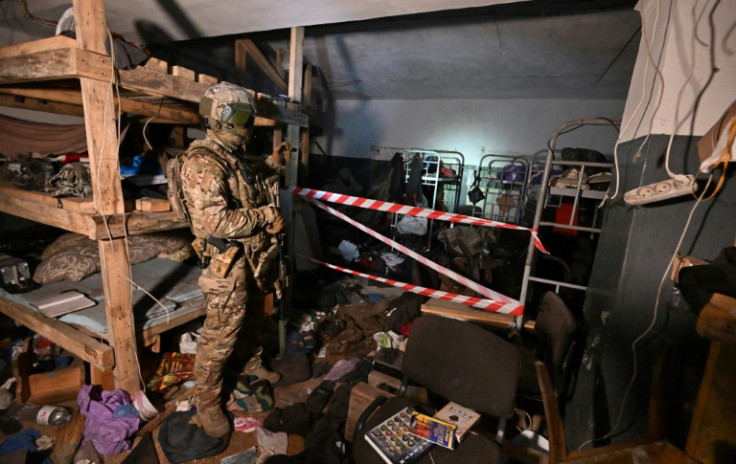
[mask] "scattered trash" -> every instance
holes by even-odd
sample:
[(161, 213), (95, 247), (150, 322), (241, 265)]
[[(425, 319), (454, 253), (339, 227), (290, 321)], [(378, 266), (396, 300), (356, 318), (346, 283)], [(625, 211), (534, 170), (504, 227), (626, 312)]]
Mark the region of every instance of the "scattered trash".
[(145, 421), (149, 421), (159, 415), (160, 413), (150, 401), (143, 391), (136, 391), (131, 396), (131, 400), (133, 405), (138, 412), (138, 415)]
[(405, 258), (399, 256), (394, 253), (389, 252), (385, 252), (381, 254), (381, 258), (384, 262), (386, 266), (393, 270), (397, 266), (401, 264), (405, 261)]
[(256, 447), (252, 447), (252, 448), (242, 451), (230, 456), (224, 458), (220, 460), (220, 464), (250, 464), (255, 463), (257, 458)]
[(359, 259), (360, 255), (358, 247), (354, 244), (346, 240), (344, 240), (339, 244), (338, 249), (346, 262), (351, 262)]
[(235, 416), (234, 419), (234, 430), (247, 433), (250, 433), (263, 426), (263, 419), (258, 419), (254, 417), (250, 416)]
[(21, 421), (34, 421), (40, 424), (59, 425), (67, 422), (71, 419), (71, 414), (69, 410), (65, 408), (57, 406), (44, 406), (33, 403), (17, 403), (10, 405), (7, 411), (9, 416)]

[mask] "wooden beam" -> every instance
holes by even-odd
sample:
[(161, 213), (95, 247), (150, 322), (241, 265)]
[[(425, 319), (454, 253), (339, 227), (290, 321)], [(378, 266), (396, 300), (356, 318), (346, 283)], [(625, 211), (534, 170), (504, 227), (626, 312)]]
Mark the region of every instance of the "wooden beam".
[[(291, 32), (289, 68), (289, 83), (288, 94), (292, 102), (302, 102), (303, 66), (303, 55), (304, 27), (292, 27)], [(298, 165), (300, 158), (300, 152), (296, 156), (292, 156), (291, 160), (286, 164), (286, 185), (293, 186), (298, 185), (297, 179)], [(289, 123), (287, 129), (286, 140), (295, 148), (301, 148), (300, 141), (299, 127)]]
[(191, 70), (191, 69), (176, 65), (173, 65), (171, 71), (171, 75), (182, 78), (187, 80), (196, 81), (196, 75), (195, 71)]
[(0, 302), (0, 311), (17, 322), (42, 335), (86, 362), (98, 367), (103, 370), (112, 368), (114, 364), (113, 349), (109, 346), (93, 338), (83, 334), (67, 324), (45, 316), (39, 312), (24, 306), (19, 303), (3, 298)]
[(51, 37), (7, 46), (0, 48), (0, 58), (5, 58), (21, 56), (33, 54), (44, 51), (68, 48), (74, 48), (76, 45), (76, 40), (72, 38), (62, 35), (58, 35)]
[[(11, 198), (21, 200), (25, 200), (48, 207), (85, 214), (94, 214), (96, 210), (91, 198), (68, 197), (66, 198), (55, 198), (48, 194), (41, 192), (20, 189), (5, 183), (0, 183), (0, 199), (6, 199)], [(38, 218), (43, 220), (43, 215)]]
[(515, 320), (515, 317), (490, 311), (485, 311), (477, 309), (473, 309), (464, 305), (433, 298), (421, 305), (421, 309), (422, 313), (438, 315), (444, 317), (483, 324), (505, 330), (511, 328)]
[[(88, 149), (95, 202), (99, 213), (105, 215), (123, 214), (125, 210), (118, 166), (118, 152), (117, 121), (111, 89), (112, 82), (84, 77), (80, 79), (87, 134)], [(99, 241), (101, 271), (108, 328), (115, 358), (115, 383), (117, 387), (132, 393), (140, 388), (139, 373), (132, 306), (131, 274), (127, 237), (108, 241)], [(81, 59), (91, 55), (104, 54), (107, 35), (106, 10), (104, 0), (73, 0), (78, 48), (92, 53), (80, 54)]]
[(25, 199), (4, 196), (0, 191), (0, 211), (34, 221), (39, 222), (65, 230), (90, 236), (90, 229), (94, 230), (94, 223), (91, 223), (91, 217), (82, 213), (51, 207)]
[(0, 59), (0, 84), (11, 84), (23, 82), (57, 79), (72, 78), (77, 75), (77, 70), (72, 57), (75, 49), (60, 49), (58, 50), (47, 50), (27, 55), (17, 56), (11, 56)]
[[(123, 96), (118, 100), (115, 95), (115, 110), (117, 111), (118, 103), (122, 112), (130, 113), (150, 117), (156, 116), (151, 122), (158, 123), (171, 123), (195, 125), (200, 124), (200, 117), (194, 105), (189, 109), (182, 106), (170, 107), (167, 101), (154, 103), (130, 99)], [(73, 105), (79, 105), (79, 113), (83, 116), (81, 91), (73, 89), (50, 89), (18, 87), (0, 87), (0, 92), (12, 95), (34, 98), (38, 100), (58, 102)]]
[[(250, 56), (262, 71), (283, 91), (287, 91), (288, 89), (287, 84), (265, 55), (261, 52), (252, 40), (247, 39), (236, 40), (236, 59), (237, 61), (239, 56)], [(245, 70), (245, 64), (241, 63), (235, 62)]]
[[(301, 135), (300, 160), (305, 176), (308, 176), (309, 155), (310, 147), (310, 135), (309, 130), (304, 130)], [(308, 63), (305, 68), (303, 87), (304, 91), (302, 107), (306, 107), (310, 106), (312, 95), (312, 66)]]
[(154, 57), (150, 57), (145, 61), (144, 67), (159, 72), (164, 73), (168, 73), (168, 62)]
[[(23, 97), (19, 99), (15, 96), (10, 94), (0, 93), (0, 106), (18, 108), (51, 113), (56, 114), (60, 114), (83, 117), (83, 110), (81, 106), (77, 105), (39, 99), (28, 97)], [(4, 90), (0, 87), (0, 91)]]
[(736, 381), (736, 371), (734, 367), (736, 360), (736, 344), (714, 341), (710, 345), (710, 349), (694, 409), (685, 449), (687, 453), (702, 462), (719, 462), (719, 450), (733, 450), (736, 446), (736, 422), (733, 417), (736, 413), (736, 403), (733, 398)]
[(137, 235), (188, 227), (187, 223), (179, 221), (174, 213), (170, 211), (164, 212), (152, 212), (132, 211), (124, 215), (96, 216), (92, 218), (95, 224), (94, 231), (90, 234), (90, 238), (98, 240), (106, 240), (124, 237), (126, 232), (122, 227), (127, 226), (127, 230), (127, 235)]

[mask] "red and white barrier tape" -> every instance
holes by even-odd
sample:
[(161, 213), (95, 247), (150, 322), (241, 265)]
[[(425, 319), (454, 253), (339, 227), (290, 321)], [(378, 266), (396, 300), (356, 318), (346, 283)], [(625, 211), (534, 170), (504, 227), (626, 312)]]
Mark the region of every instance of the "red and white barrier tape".
[(309, 201), (319, 208), (332, 214), (384, 243), (397, 249), (406, 255), (461, 284), (482, 295), (491, 300), (496, 300), (516, 306), (523, 306), (519, 302), (500, 293), (494, 291), (432, 261), (411, 249), (393, 240), (378, 233), (319, 201), (315, 199), (307, 197)]
[(436, 298), (478, 308), (484, 310), (497, 312), (514, 316), (522, 316), (524, 308), (522, 305), (488, 299), (483, 299), (475, 297), (462, 295), (429, 288), (363, 273), (303, 256), (297, 255), (301, 258), (317, 263), (334, 270), (380, 282), (410, 291), (427, 297)]
[(313, 189), (294, 187), (283, 188), (293, 194), (344, 205), (387, 212), (427, 218), (479, 226), (517, 230), (529, 230), (536, 248), (547, 255), (548, 253), (538, 236), (538, 229), (531, 229), (524, 227), (486, 219), (423, 208), (376, 200)]

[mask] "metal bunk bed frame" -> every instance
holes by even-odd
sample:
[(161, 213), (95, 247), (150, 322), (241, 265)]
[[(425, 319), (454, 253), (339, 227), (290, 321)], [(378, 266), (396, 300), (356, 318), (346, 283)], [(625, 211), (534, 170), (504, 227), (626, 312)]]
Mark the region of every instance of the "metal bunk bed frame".
[[(620, 127), (620, 120), (613, 120), (605, 118), (571, 120), (558, 127), (549, 140), (546, 160), (539, 191), (532, 228), (537, 229), (541, 226), (552, 226), (565, 229), (594, 233), (600, 233), (600, 228), (574, 225), (572, 216), (568, 224), (541, 221), (542, 215), (549, 195), (574, 196), (573, 211), (577, 210), (581, 198), (594, 198), (603, 199), (605, 192), (585, 190), (581, 189), (583, 176), (586, 167), (611, 167), (611, 163), (599, 163), (555, 160), (554, 154), (558, 136), (563, 134), (571, 127), (588, 125), (599, 126), (611, 125), (615, 127)], [(520, 302), (526, 303), (530, 282), (535, 282), (554, 285), (557, 291), (562, 287), (570, 288), (586, 292), (587, 286), (578, 285), (565, 282), (539, 278), (531, 275), (535, 263), (536, 249), (533, 240), (530, 238), (525, 264), (520, 295)], [(580, 166), (581, 173), (576, 188), (562, 189), (549, 186), (553, 166)], [(516, 321), (516, 327), (521, 328), (523, 324), (523, 317), (519, 316)], [(569, 190), (569, 192), (564, 192), (560, 190)], [(594, 222), (598, 219), (596, 215)]]

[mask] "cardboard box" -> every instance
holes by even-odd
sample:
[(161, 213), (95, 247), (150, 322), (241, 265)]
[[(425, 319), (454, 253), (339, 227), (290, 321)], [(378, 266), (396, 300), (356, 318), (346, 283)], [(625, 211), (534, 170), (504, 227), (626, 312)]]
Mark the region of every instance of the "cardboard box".
[(435, 414), (435, 418), (456, 425), (455, 436), (458, 442), (462, 441), (466, 433), (480, 418), (480, 414), (476, 411), (453, 402), (450, 402), (446, 405)]
[(436, 444), (449, 449), (454, 449), (457, 443), (455, 436), (456, 425), (433, 417), (422, 414), (415, 410), (411, 410), (411, 414), (412, 418), (409, 430), (410, 433)]
[(723, 115), (703, 137), (699, 141), (697, 145), (699, 158), (702, 163), (712, 155), (715, 147), (719, 139), (729, 128), (729, 122), (734, 118), (736, 118), (736, 101), (734, 101)]

